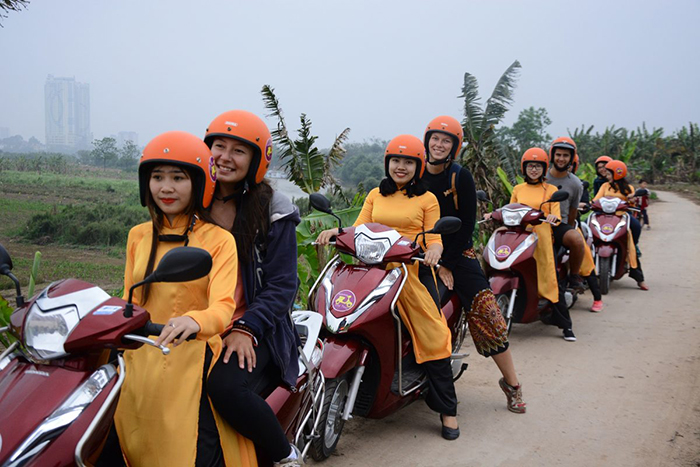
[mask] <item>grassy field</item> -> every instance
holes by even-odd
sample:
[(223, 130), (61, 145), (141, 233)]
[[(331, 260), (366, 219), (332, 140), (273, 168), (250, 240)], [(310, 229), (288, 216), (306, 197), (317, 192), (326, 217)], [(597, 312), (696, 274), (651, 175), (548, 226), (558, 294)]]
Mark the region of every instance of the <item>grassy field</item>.
[[(13, 260), (13, 272), (26, 289), (35, 252), (40, 251), (42, 255), (37, 284), (37, 291), (49, 283), (62, 278), (73, 277), (97, 284), (109, 292), (120, 290), (123, 279), (124, 245), (88, 247), (51, 242), (50, 237), (38, 242), (26, 239), (27, 225), (32, 217), (39, 214), (50, 214), (54, 216), (67, 206), (81, 206), (98, 210), (105, 205), (123, 205), (133, 209), (138, 205), (138, 189), (136, 174), (125, 174), (119, 171), (98, 171), (94, 169), (87, 169), (77, 174), (68, 175), (7, 171), (0, 172), (0, 242), (9, 252)], [(6, 298), (13, 298), (12, 283), (3, 276), (0, 280), (0, 293)], [(147, 215), (145, 208), (141, 208), (145, 219)]]

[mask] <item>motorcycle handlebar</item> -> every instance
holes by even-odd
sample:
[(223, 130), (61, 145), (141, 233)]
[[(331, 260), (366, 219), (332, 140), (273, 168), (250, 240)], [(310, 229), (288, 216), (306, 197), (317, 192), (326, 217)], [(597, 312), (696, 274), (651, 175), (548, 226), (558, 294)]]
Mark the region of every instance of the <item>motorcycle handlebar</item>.
[[(146, 336), (151, 335), (160, 335), (165, 325), (151, 322), (149, 321), (143, 328), (144, 333)], [(196, 334), (192, 334), (185, 339), (188, 341), (196, 339)]]

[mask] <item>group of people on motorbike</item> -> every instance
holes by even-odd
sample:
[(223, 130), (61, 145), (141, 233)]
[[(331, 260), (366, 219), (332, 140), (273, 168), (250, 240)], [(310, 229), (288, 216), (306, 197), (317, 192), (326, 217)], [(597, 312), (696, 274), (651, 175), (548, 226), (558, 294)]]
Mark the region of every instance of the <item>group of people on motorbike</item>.
[[(208, 276), (188, 283), (154, 283), (136, 291), (134, 303), (148, 309), (154, 322), (167, 323), (156, 343), (174, 347), (169, 358), (145, 348), (124, 351), (129, 369), (115, 416), (115, 424), (98, 465), (123, 465), (124, 458), (132, 465), (257, 465), (256, 448), (281, 467), (301, 464), (299, 449), (289, 443), (272, 410), (260, 395), (262, 389), (283, 384), (296, 391), (299, 340), (289, 315), (298, 287), (295, 226), (300, 222), (298, 209), (288, 198), (273, 189), (264, 177), (272, 159), (272, 137), (263, 120), (247, 111), (233, 110), (217, 116), (206, 129), (204, 140), (185, 132), (167, 132), (156, 137), (145, 147), (139, 166), (140, 201), (149, 211), (152, 220), (132, 228), (128, 236), (124, 291), (151, 273), (166, 252), (183, 245), (203, 248), (211, 254), (213, 267)], [(457, 399), (450, 362), (452, 336), (441, 312), (438, 281), (457, 293), (463, 305), (477, 352), (493, 359), (503, 376), (498, 383), (506, 396), (508, 410), (522, 414), (527, 410), (509, 346), (507, 327), (474, 250), (472, 235), (476, 221), (476, 188), (470, 171), (454, 163), (464, 141), (461, 124), (449, 115), (433, 118), (425, 130), (423, 141), (411, 135), (400, 135), (390, 141), (384, 154), (385, 178), (368, 194), (355, 225), (377, 221), (410, 238), (433, 227), (439, 217), (456, 216), (463, 222), (459, 232), (443, 236), (431, 234), (423, 236), (424, 262), (409, 265), (407, 282), (398, 300), (399, 313), (414, 342), (415, 358), (428, 376), (427, 406), (440, 414), (443, 438), (453, 440), (460, 435), (457, 419)], [(568, 202), (545, 207), (548, 222), (537, 229), (550, 229), (542, 237), (542, 296), (556, 303), (561, 301), (556, 278), (550, 278), (552, 243), (571, 249), (571, 286), (582, 287), (582, 275), (592, 282), (596, 281), (590, 254), (574, 224), (583, 190), (575, 173), (579, 161), (574, 142), (567, 138), (556, 139), (549, 153), (535, 147), (524, 154), (521, 166), (526, 182), (515, 187), (511, 201), (539, 206), (558, 186), (572, 193)], [(609, 179), (595, 196), (627, 196), (629, 187), (612, 160)], [(575, 340), (568, 311), (562, 306), (556, 322), (567, 340)], [(338, 232), (335, 228), (320, 233), (317, 242), (326, 245)], [(603, 309), (599, 296), (592, 308)]]

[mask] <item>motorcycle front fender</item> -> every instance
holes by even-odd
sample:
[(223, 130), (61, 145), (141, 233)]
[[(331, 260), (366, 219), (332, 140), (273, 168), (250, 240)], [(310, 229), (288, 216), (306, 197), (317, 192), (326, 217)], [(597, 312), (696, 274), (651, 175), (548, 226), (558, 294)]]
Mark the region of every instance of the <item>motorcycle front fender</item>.
[(492, 276), (489, 280), (492, 291), (496, 295), (509, 292), (514, 289), (518, 289), (520, 285), (519, 283), (520, 281), (519, 277), (512, 275), (501, 274), (497, 274)]
[(615, 248), (612, 245), (606, 244), (598, 247), (597, 252), (598, 256), (604, 258), (613, 256), (615, 252)]
[(363, 364), (363, 354), (365, 354), (363, 346), (357, 341), (352, 339), (343, 339), (333, 335), (326, 338), (324, 344), (324, 352), (321, 364), (321, 370), (324, 376), (327, 380), (335, 378), (344, 374), (356, 367)]

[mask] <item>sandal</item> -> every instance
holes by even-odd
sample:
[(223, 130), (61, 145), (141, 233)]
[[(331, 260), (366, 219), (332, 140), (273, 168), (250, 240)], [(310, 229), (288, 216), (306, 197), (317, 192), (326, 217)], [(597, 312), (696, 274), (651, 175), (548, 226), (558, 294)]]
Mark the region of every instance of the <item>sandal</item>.
[(499, 385), (507, 397), (508, 410), (512, 412), (521, 414), (526, 413), (526, 403), (522, 399), (522, 383), (515, 387), (512, 386), (507, 383), (503, 377), (499, 381)]

